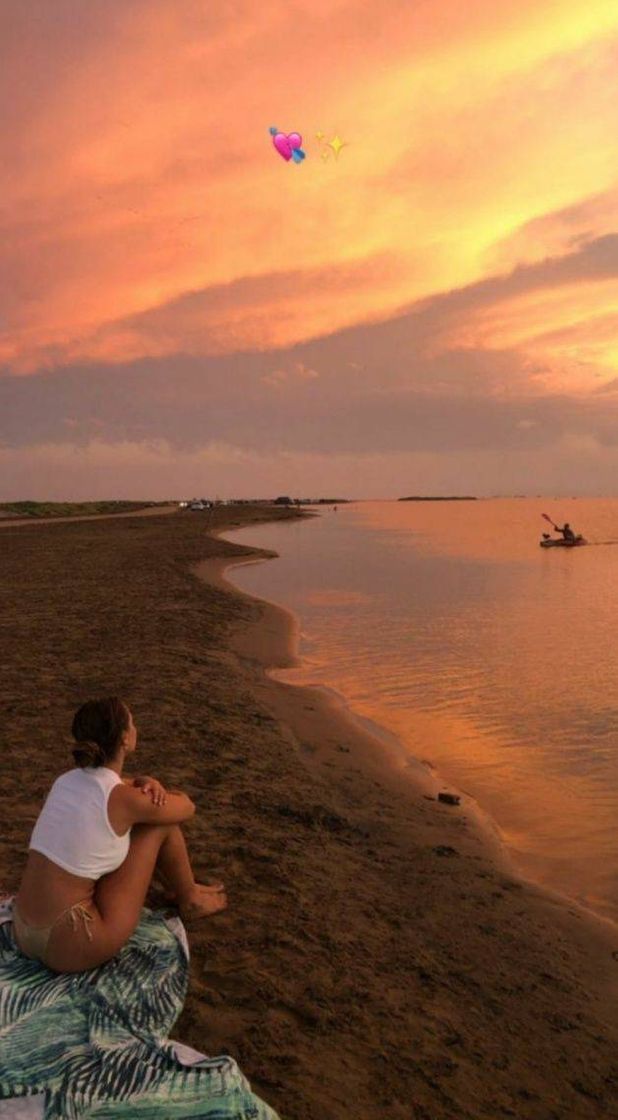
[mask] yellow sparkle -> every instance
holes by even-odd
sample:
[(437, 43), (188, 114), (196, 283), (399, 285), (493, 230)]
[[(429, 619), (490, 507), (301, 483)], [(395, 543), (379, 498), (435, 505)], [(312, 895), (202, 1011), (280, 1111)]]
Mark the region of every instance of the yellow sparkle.
[(320, 141), (324, 138), (324, 133), (320, 131), (316, 133), (316, 138), (319, 142)]
[(347, 146), (347, 143), (343, 141), (338, 134), (329, 142), (328, 141), (328, 146), (331, 147), (335, 155), (335, 158), (338, 158), (339, 153), (344, 146)]
[(329, 158), (329, 154), (328, 151), (322, 151), (321, 156), (322, 160), (325, 161)]

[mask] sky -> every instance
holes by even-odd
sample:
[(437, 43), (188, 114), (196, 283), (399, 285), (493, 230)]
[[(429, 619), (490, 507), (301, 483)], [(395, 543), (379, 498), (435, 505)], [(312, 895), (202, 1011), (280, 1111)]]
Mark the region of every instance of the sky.
[[(90, 0), (2, 0), (0, 24), (0, 500), (300, 496), (394, 497), (412, 493), (618, 495), (618, 7), (613, 0), (383, 0)], [(302, 134), (304, 162), (285, 161), (273, 147), (269, 127)]]

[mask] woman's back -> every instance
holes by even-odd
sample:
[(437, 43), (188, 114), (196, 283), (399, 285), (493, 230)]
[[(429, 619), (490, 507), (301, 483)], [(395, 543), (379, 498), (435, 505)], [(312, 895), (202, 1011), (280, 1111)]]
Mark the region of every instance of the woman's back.
[(129, 708), (117, 696), (85, 702), (75, 714), (71, 730), (77, 745), (72, 752), (78, 767), (61, 775), (52, 787), (33, 830), (27, 862), (14, 906), (13, 937), (20, 951), (57, 972), (85, 971), (113, 958), (135, 929), (156, 866), (185, 920), (206, 917), (226, 907), (223, 884), (207, 885), (196, 883), (180, 825), (194, 815), (195, 805), (186, 795), (177, 791), (168, 795), (159, 781), (146, 777), (123, 783), (121, 776), (126, 756), (136, 751), (137, 731)]
[(113, 829), (108, 818), (107, 803), (112, 789), (122, 782), (118, 774), (110, 768), (101, 766), (73, 769), (60, 776), (54, 783), (36, 823), (30, 841), (30, 848), (41, 853), (64, 870), (75, 876), (95, 880), (117, 868), (125, 860), (130, 844), (130, 829), (121, 837)]

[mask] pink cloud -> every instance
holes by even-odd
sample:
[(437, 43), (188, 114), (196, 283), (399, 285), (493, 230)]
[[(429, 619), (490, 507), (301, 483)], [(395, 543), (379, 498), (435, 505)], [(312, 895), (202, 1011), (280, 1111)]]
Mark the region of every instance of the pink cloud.
[[(206, 6), (199, 0), (6, 1), (0, 95), (5, 106), (0, 171), (0, 437), (18, 478), (29, 478), (25, 446), (45, 446), (33, 470), (57, 470), (67, 486), (72, 462), (49, 446), (97, 446), (84, 470), (114, 478), (114, 454), (136, 483), (164, 479), (175, 454), (184, 456), (178, 482), (200, 468), (191, 456), (201, 444), (210, 468), (238, 483), (244, 470), (275, 484), (277, 471), (264, 463), (284, 450), (300, 481), (327, 480), (334, 457), (341, 484), (356, 483), (355, 458), (372, 459), (376, 486), (390, 477), (386, 458), (450, 480), (459, 454), (475, 479), (474, 455), (512, 455), (559, 454), (546, 432), (561, 432), (561, 464), (580, 447), (608, 448), (615, 422), (611, 391), (591, 405), (591, 389), (614, 383), (618, 136), (615, 79), (618, 14), (603, 0), (577, 5), (550, 0), (392, 1), (379, 7), (360, 0), (270, 0)], [(302, 167), (285, 166), (271, 149), (269, 125), (302, 131), (308, 158)], [(339, 160), (321, 163), (317, 130), (348, 141)]]
[(277, 369), (267, 374), (263, 375), (261, 379), (264, 384), (274, 387), (278, 387), (298, 381), (306, 381), (315, 379), (319, 377), (319, 373), (312, 369), (308, 368), (301, 362), (295, 362), (290, 369)]
[[(596, 67), (613, 25), (602, 7), (555, 20), (555, 4), (505, 1), (499, 11), (486, 0), (464, 8), (453, 0), (412, 5), (396, 0), (378, 10), (363, 2), (248, 3), (208, 9), (196, 0), (93, 0), (77, 17), (74, 2), (24, 5), (8, 0), (7, 66), (0, 78), (0, 91), (12, 109), (3, 134), (1, 274), (5, 280), (0, 359), (22, 373), (56, 362), (96, 359), (113, 362), (180, 351), (186, 335), (190, 352), (285, 344), (391, 314), (403, 303), (471, 282), (495, 239), (504, 241), (505, 227), (487, 233), (479, 216), (508, 211), (512, 184), (525, 178), (535, 186), (539, 151), (545, 161), (557, 144), (554, 106), (560, 102), (569, 130), (587, 139), (586, 155), (561, 176), (561, 198), (572, 202), (586, 167), (593, 176), (613, 156), (610, 84)], [(270, 123), (304, 130), (310, 157), (303, 168), (285, 168), (270, 149), (267, 130)], [(375, 272), (364, 293), (343, 291), (336, 278), (376, 260), (390, 260), (390, 276)], [(556, 177), (519, 199), (519, 225), (556, 201)], [(320, 165), (316, 130), (339, 131), (349, 143), (337, 164)], [(197, 291), (213, 292), (211, 308), (201, 320), (178, 303)], [(250, 308), (241, 288), (260, 280), (273, 291)], [(292, 271), (299, 277), (294, 307), (275, 279)], [(608, 114), (590, 112), (600, 102)]]

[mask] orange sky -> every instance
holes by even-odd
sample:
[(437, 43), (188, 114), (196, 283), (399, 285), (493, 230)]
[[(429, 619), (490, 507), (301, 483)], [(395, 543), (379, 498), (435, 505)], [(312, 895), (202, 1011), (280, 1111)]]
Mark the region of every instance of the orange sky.
[[(375, 495), (401, 492), (400, 476), (450, 490), (456, 477), (480, 486), (494, 455), (499, 489), (525, 489), (533, 450), (538, 491), (545, 485), (576, 493), (585, 457), (585, 491), (607, 492), (618, 465), (613, 436), (618, 364), (618, 10), (614, 0), (471, 0), (394, 0), (377, 6), (362, 0), (241, 1), (235, 5), (189, 0), (4, 0), (0, 33), (0, 95), (5, 106), (0, 169), (0, 497), (64, 496), (79, 461), (81, 495), (177, 492), (270, 490), (290, 479), (309, 492), (330, 481)], [(268, 126), (302, 132), (307, 158), (301, 167), (284, 163), (271, 147)], [(319, 131), (347, 141), (338, 158), (320, 159)], [(396, 427), (403, 405), (411, 409), (407, 434)], [(320, 421), (320, 407), (328, 407), (332, 428)], [(202, 410), (202, 438), (192, 419)]]

